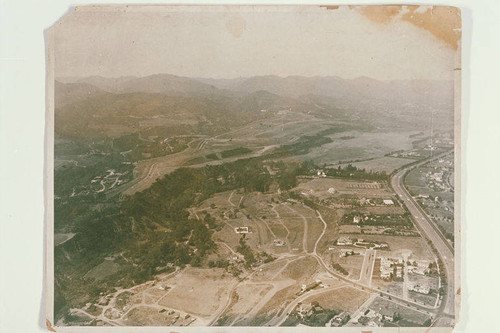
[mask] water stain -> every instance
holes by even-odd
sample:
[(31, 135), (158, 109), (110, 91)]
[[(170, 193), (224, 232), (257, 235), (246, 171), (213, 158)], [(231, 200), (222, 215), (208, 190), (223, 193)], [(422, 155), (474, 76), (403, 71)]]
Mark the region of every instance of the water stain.
[(324, 8), (328, 10), (335, 10), (339, 9), (339, 6), (327, 5), (320, 5), (320, 8)]
[(389, 6), (351, 6), (365, 17), (378, 24), (386, 24), (393, 21), (404, 21), (410, 23), (419, 28), (426, 30), (452, 48), (457, 50), (461, 36), (461, 13), (459, 8), (448, 6), (423, 6), (411, 5), (407, 6), (397, 5)]
[(226, 26), (227, 30), (237, 38), (238, 38), (242, 35), (246, 28), (246, 22), (243, 18), (239, 17), (232, 17), (226, 20)]

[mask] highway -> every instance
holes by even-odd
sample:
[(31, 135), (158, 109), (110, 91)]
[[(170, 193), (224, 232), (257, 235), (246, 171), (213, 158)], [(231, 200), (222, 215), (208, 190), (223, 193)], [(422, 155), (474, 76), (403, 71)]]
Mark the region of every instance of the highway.
[[(376, 256), (376, 251), (368, 250), (365, 256), (359, 281), (353, 281), (333, 270), (326, 264), (321, 256), (317, 254), (316, 249), (319, 242), (323, 236), (327, 225), (319, 211), (316, 211), (318, 218), (324, 223), (324, 230), (315, 243), (313, 252), (306, 255), (315, 258), (322, 267), (332, 276), (346, 283), (337, 287), (340, 288), (349, 286), (373, 293), (400, 305), (414, 309), (423, 313), (432, 314), (435, 322), (437, 319), (443, 316), (454, 318), (455, 309), (454, 298), (455, 293), (454, 282), (454, 252), (453, 248), (422, 208), (416, 203), (409, 193), (404, 184), (405, 175), (411, 170), (417, 167), (430, 162), (449, 153), (449, 152), (444, 153), (405, 168), (397, 172), (391, 179), (391, 186), (405, 204), (411, 214), (414, 223), (424, 238), (428, 239), (432, 243), (438, 254), (445, 270), (447, 286), (446, 294), (441, 303), (438, 307), (427, 306), (410, 300), (404, 297), (371, 287), (371, 277), (373, 273), (373, 268)], [(276, 326), (281, 325), (299, 302), (318, 293), (322, 293), (331, 289), (329, 288), (306, 293), (293, 301), (287, 307), (280, 315), (272, 319), (267, 325)], [(213, 325), (230, 304), (230, 297), (228, 297), (226, 306), (216, 315), (209, 325)], [(231, 287), (231, 293), (235, 288), (237, 284)], [(255, 269), (247, 278), (257, 271)]]
[(455, 293), (454, 282), (454, 249), (442, 234), (434, 223), (421, 207), (415, 201), (404, 186), (404, 179), (406, 174), (411, 170), (449, 153), (447, 152), (403, 169), (396, 173), (391, 180), (391, 186), (405, 204), (412, 216), (414, 223), (425, 238), (431, 241), (442, 261), (446, 276), (447, 287), (446, 294), (440, 307), (439, 313), (443, 312), (449, 315), (453, 315), (455, 311), (454, 297)]

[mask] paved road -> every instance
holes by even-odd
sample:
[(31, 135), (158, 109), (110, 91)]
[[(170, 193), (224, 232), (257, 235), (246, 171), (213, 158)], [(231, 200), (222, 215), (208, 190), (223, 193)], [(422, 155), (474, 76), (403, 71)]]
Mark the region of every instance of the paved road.
[[(418, 205), (408, 192), (403, 183), (405, 176), (410, 170), (427, 163), (432, 160), (427, 160), (403, 169), (396, 173), (391, 180), (391, 184), (394, 190), (403, 201), (409, 210), (416, 225), (426, 238), (430, 240), (436, 249), (443, 263), (447, 280), (447, 290), (446, 297), (444, 298), (439, 312), (444, 312), (448, 314), (454, 314), (454, 297), (455, 293), (454, 282), (454, 252), (453, 248), (422, 208)], [(446, 153), (434, 157), (433, 160), (448, 154)]]
[(376, 251), (372, 249), (367, 249), (364, 258), (360, 274), (360, 277), (359, 282), (365, 285), (371, 286), (371, 283), (374, 265), (376, 257)]

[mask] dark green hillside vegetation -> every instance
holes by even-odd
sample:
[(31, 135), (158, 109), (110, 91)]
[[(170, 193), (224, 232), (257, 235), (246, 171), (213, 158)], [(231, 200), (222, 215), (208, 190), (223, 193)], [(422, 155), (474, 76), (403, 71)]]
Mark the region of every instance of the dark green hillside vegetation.
[[(250, 192), (255, 191), (266, 192), (274, 180), (259, 159), (247, 159), (216, 166), (208, 166), (199, 169), (181, 168), (155, 182), (149, 189), (119, 200), (118, 197), (111, 197), (92, 207), (81, 200), (68, 201), (66, 207), (56, 206), (56, 225), (61, 225), (76, 216), (83, 222), (74, 225), (75, 237), (55, 249), (56, 266), (56, 294), (58, 309), (66, 305), (75, 306), (88, 300), (84, 295), (88, 293), (90, 298), (94, 298), (108, 287), (120, 285), (124, 286), (144, 282), (171, 265), (201, 265), (206, 255), (216, 248), (210, 237), (216, 225), (210, 217), (200, 221), (189, 219), (188, 208), (201, 202), (215, 193), (240, 188)], [(108, 276), (99, 284), (94, 284), (92, 279), (83, 278), (88, 271), (103, 261), (105, 257), (121, 253), (126, 260), (119, 258), (120, 268), (119, 272)], [(75, 282), (74, 276), (81, 276)], [(79, 285), (75, 291), (75, 283)]]
[(325, 172), (327, 176), (343, 178), (363, 179), (370, 180), (389, 180), (389, 175), (384, 171), (366, 171), (365, 169), (361, 169), (351, 165), (349, 164), (343, 168), (340, 165), (336, 168), (328, 168)]
[(237, 148), (236, 148), (224, 151), (220, 153), (222, 157), (222, 158), (226, 158), (235, 156), (247, 154), (253, 151), (245, 147), (239, 147)]

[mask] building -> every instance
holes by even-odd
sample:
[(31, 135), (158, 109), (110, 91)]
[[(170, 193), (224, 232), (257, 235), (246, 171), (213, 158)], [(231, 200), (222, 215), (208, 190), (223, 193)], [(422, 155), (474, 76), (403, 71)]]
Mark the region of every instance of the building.
[(394, 204), (393, 200), (389, 199), (384, 199), (383, 201), (384, 205), (394, 205)]
[(353, 243), (353, 242), (350, 238), (346, 236), (344, 236), (340, 237), (337, 241), (337, 245), (352, 245)]
[(380, 276), (384, 279), (388, 279), (390, 278), (393, 271), (392, 264), (393, 266), (393, 260), (388, 258), (382, 257), (381, 256), (380, 272), (381, 272)]
[(333, 317), (332, 322), (333, 325), (336, 326), (341, 326), (348, 322), (348, 321), (350, 317), (348, 313), (347, 312), (343, 312)]
[(430, 292), (430, 287), (427, 285), (422, 286), (417, 284), (415, 285), (411, 285), (411, 283), (408, 287), (408, 290), (423, 294), (428, 295)]
[(340, 252), (339, 257), (345, 257), (350, 256), (355, 254), (353, 250), (349, 249), (341, 249)]
[(274, 241), (274, 245), (280, 247), (285, 245), (287, 243), (283, 240), (279, 239), (275, 239)]
[(360, 221), (360, 217), (358, 216), (354, 216), (353, 219), (353, 223), (358, 224)]
[(317, 172), (317, 176), (324, 177), (326, 177), (326, 175), (324, 171), (322, 170), (318, 170)]
[(378, 312), (377, 317), (382, 321), (387, 321), (392, 322), (394, 319), (394, 312), (390, 310), (385, 308), (381, 308)]
[(249, 228), (247, 227), (236, 227), (235, 230), (236, 233), (239, 234), (248, 234), (249, 232)]
[(403, 273), (402, 267), (401, 266), (397, 266), (396, 269), (396, 276), (397, 278), (401, 278)]

